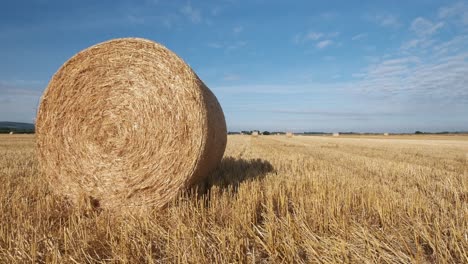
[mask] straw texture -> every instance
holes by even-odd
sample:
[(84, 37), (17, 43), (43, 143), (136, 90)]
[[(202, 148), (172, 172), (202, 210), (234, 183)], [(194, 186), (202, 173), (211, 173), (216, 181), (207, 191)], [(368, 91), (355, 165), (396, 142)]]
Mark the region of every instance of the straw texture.
[(183, 60), (162, 45), (144, 39), (127, 38), (112, 40), (93, 46), (78, 53), (65, 63), (52, 78), (42, 97), (36, 123), (37, 143), (41, 174), (48, 179), (56, 192), (66, 195), (75, 203), (84, 198), (90, 198), (103, 208), (139, 207), (144, 206), (163, 207), (183, 189), (202, 179), (218, 164), (225, 150), (227, 138), (225, 119), (220, 105), (214, 95)]

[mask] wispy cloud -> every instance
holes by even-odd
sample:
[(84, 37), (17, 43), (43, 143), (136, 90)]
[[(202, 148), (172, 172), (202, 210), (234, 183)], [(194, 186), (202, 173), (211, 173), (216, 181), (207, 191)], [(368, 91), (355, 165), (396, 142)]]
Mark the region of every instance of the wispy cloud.
[(423, 37), (430, 36), (436, 33), (440, 29), (444, 26), (443, 22), (434, 23), (427, 19), (420, 17), (418, 17), (412, 21), (410, 28), (416, 35)]
[(464, 52), (453, 56), (437, 57), (434, 53), (428, 57), (421, 58), (416, 56), (410, 56), (385, 60), (368, 68), (362, 77), (362, 81), (354, 85), (366, 93), (374, 94), (405, 95), (405, 97), (428, 102), (437, 102), (468, 103), (468, 89), (466, 89), (466, 83), (468, 83), (468, 52)]
[(468, 43), (468, 36), (466, 35), (459, 35), (461, 36), (457, 36), (450, 40), (440, 43), (438, 43), (432, 46), (432, 48), (431, 52), (434, 52), (434, 56), (438, 56), (438, 57), (442, 56), (447, 56), (451, 54), (457, 54), (463, 51), (466, 47)]
[(319, 32), (311, 32), (307, 33), (304, 37), (304, 40), (314, 40), (312, 41), (318, 40), (324, 36), (324, 34)]
[(216, 49), (223, 49), (227, 51), (236, 50), (241, 48), (247, 45), (247, 41), (239, 40), (235, 40), (237, 41), (227, 42), (211, 42), (207, 44), (208, 47)]
[(297, 44), (303, 43), (311, 41), (313, 42), (324, 39), (328, 39), (337, 38), (340, 34), (341, 33), (336, 31), (332, 32), (325, 33), (321, 32), (311, 31), (310, 32), (304, 33), (300, 33), (296, 34), (293, 38), (293, 42)]
[(201, 10), (196, 8), (192, 7), (191, 3), (189, 2), (180, 9), (180, 12), (184, 15), (193, 23), (197, 24), (201, 22), (202, 21), (202, 17)]
[(331, 40), (325, 40), (318, 42), (316, 45), (317, 48), (322, 49), (327, 47), (333, 44), (333, 41)]
[(438, 10), (438, 17), (450, 23), (464, 27), (468, 26), (468, 2), (462, 1), (453, 4), (442, 7)]
[(366, 16), (369, 20), (373, 21), (379, 25), (384, 27), (395, 28), (399, 28), (402, 24), (398, 16), (391, 14), (380, 14), (376, 15), (368, 15)]
[(445, 24), (443, 21), (433, 22), (430, 20), (422, 17), (418, 17), (414, 19), (408, 29), (412, 32), (414, 37), (412, 39), (404, 41), (401, 46), (401, 50), (406, 51), (413, 50), (414, 53), (416, 48), (419, 52), (430, 52), (427, 50), (439, 41), (436, 37), (438, 32), (444, 28)]
[(361, 40), (367, 38), (368, 34), (366, 33), (359, 33), (361, 34), (354, 35), (352, 38), (353, 41)]
[(332, 46), (336, 42), (332, 39), (336, 39), (340, 34), (340, 32), (335, 31), (326, 33), (320, 32), (310, 31), (310, 32), (303, 34), (299, 33), (294, 36), (293, 41), (296, 44), (306, 43), (309, 42), (313, 42), (316, 48), (321, 49), (323, 49), (327, 47)]
[(448, 17), (458, 16), (465, 13), (468, 5), (464, 2), (462, 2), (460, 1), (448, 6), (442, 7), (438, 10), (438, 14), (439, 18), (450, 18)]

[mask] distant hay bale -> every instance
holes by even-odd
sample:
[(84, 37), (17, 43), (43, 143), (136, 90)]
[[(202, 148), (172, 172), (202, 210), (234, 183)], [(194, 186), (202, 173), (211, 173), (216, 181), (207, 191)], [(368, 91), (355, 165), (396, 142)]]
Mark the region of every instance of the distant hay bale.
[(252, 132), (252, 136), (254, 137), (258, 137), (259, 133), (257, 131), (253, 131), (255, 132)]
[(389, 133), (384, 133), (384, 136), (389, 136)]
[(9, 134), (12, 135), (15, 133), (12, 131), (10, 131)]
[(69, 197), (72, 201), (77, 202), (84, 198), (90, 199), (103, 208), (114, 209), (145, 206), (163, 207), (181, 191), (200, 180), (216, 167), (224, 153), (227, 139), (226, 125), (222, 109), (214, 95), (183, 60), (164, 46), (145, 39), (126, 38), (112, 40), (90, 47), (80, 52), (67, 61), (52, 78), (42, 97), (36, 121), (38, 156), (41, 173), (50, 183), (55, 192)]
[(340, 135), (338, 134), (340, 133), (336, 132), (332, 134), (334, 137), (338, 137)]
[(286, 135), (289, 139), (290, 138), (294, 136), (293, 135), (291, 132), (287, 132)]

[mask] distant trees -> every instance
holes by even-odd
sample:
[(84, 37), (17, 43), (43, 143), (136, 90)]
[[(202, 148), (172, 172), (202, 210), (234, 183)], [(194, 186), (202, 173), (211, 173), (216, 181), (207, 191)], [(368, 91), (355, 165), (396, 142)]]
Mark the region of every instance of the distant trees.
[(35, 133), (35, 130), (33, 129), (21, 129), (6, 127), (0, 127), (0, 134), (7, 134), (11, 132), (14, 132), (16, 134), (25, 134), (23, 133), (31, 134)]
[(268, 131), (264, 131), (263, 133), (262, 131), (262, 135), (268, 135), (272, 134)]

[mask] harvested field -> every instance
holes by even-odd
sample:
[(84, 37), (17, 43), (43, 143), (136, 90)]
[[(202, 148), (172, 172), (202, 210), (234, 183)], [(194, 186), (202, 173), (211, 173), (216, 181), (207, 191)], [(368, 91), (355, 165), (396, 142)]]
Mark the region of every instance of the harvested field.
[(231, 263), (235, 262), (252, 263), (462, 263), (468, 262), (468, 136), (348, 136), (296, 136), (292, 138), (281, 136), (229, 136), (226, 152), (220, 166), (198, 189), (182, 194), (166, 209), (143, 212), (137, 215), (117, 214), (107, 211), (95, 211), (85, 204), (78, 208), (71, 207), (52, 192), (46, 181), (38, 176), (34, 137), (29, 135), (0, 135), (0, 263), (48, 262), (63, 263), (107, 262), (148, 263)]

